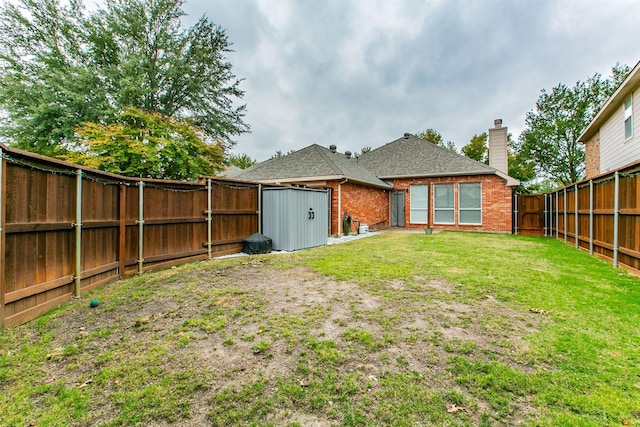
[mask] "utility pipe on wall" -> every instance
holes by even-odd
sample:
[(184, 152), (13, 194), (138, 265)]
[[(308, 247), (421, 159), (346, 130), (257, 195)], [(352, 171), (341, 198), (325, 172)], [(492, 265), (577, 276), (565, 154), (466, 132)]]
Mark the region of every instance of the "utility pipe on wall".
[(81, 261), (82, 255), (81, 250), (82, 228), (82, 169), (77, 169), (76, 192), (76, 219), (74, 224), (75, 228), (75, 267), (74, 290), (75, 296), (80, 296), (81, 290)]
[(144, 216), (143, 208), (144, 206), (144, 183), (145, 182), (141, 181), (138, 183), (139, 187), (139, 218), (137, 222), (139, 227), (139, 239), (138, 243), (139, 247), (138, 264), (138, 273), (143, 273), (143, 261), (144, 263), (143, 254), (143, 238)]
[(341, 193), (341, 186), (349, 180), (347, 179), (342, 180), (344, 181), (338, 182), (338, 200), (337, 225), (338, 235), (342, 234), (342, 214)]

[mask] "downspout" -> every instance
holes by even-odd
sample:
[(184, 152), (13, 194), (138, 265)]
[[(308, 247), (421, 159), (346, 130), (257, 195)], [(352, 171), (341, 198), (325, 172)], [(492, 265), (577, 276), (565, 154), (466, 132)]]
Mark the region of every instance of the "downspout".
[(342, 181), (338, 183), (338, 188), (337, 203), (338, 207), (337, 218), (337, 222), (338, 228), (337, 226), (338, 235), (342, 235), (342, 224), (341, 217), (342, 213), (341, 194), (341, 188), (342, 184), (344, 184), (348, 182), (348, 178), (346, 178)]

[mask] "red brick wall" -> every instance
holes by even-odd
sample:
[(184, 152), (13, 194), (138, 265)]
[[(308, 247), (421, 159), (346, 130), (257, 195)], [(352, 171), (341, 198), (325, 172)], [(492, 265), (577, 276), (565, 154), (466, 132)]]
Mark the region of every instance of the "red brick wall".
[(600, 175), (600, 144), (599, 131), (585, 144), (586, 166), (586, 180), (594, 177)]
[[(428, 216), (429, 222), (428, 226), (434, 229), (463, 230), (506, 232), (512, 233), (512, 188), (506, 186), (506, 181), (495, 175), (480, 175), (474, 176), (400, 179), (392, 180), (395, 190), (406, 189), (405, 204), (405, 228), (424, 228), (428, 225), (410, 223), (410, 198), (409, 189), (411, 184), (429, 184), (429, 211)], [(458, 223), (458, 183), (482, 182), (482, 225), (467, 225)], [(453, 183), (455, 195), (454, 200), (454, 212), (455, 224), (439, 225), (433, 223), (433, 184)]]
[[(338, 221), (342, 221), (343, 215), (345, 211), (352, 217), (352, 231), (356, 231), (358, 224), (365, 224), (369, 226), (371, 230), (386, 228), (388, 227), (389, 205), (389, 194), (388, 190), (369, 187), (349, 182), (340, 185), (341, 189), (339, 193), (337, 180), (326, 183), (328, 188), (332, 188), (332, 203), (331, 210), (332, 214), (331, 223), (331, 234), (338, 234)], [(341, 196), (340, 205), (340, 213), (338, 210), (338, 196), (340, 192)], [(343, 232), (341, 225), (340, 232)]]

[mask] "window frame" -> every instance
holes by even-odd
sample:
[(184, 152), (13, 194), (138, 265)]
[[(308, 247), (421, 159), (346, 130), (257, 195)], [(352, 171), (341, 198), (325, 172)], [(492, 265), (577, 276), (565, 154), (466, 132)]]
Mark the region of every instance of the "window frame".
[[(455, 210), (456, 212), (455, 205), (456, 200), (455, 193), (455, 183), (438, 183), (433, 185), (433, 224), (456, 225)], [(453, 192), (452, 203), (451, 207), (438, 207), (436, 196), (436, 188), (441, 187), (447, 187), (450, 186)], [(452, 214), (453, 222), (437, 222), (437, 212), (448, 212), (449, 210)]]
[[(409, 195), (410, 203), (409, 210), (410, 211), (409, 222), (412, 224), (429, 224), (429, 184), (411, 184), (409, 190)], [(418, 207), (414, 206), (414, 188), (416, 191), (418, 187), (422, 188), (423, 186), (426, 191), (426, 195), (425, 200), (426, 204), (423, 208), (422, 206)], [(418, 221), (414, 219), (414, 211), (416, 214), (424, 212), (425, 216), (425, 221)], [(418, 201), (416, 199), (416, 204)]]
[[(461, 225), (482, 225), (483, 216), (482, 213), (482, 194), (482, 182), (478, 181), (472, 182), (462, 182), (458, 184), (458, 223)], [(463, 187), (467, 185), (477, 185), (479, 192), (479, 207), (475, 207), (471, 208), (463, 207), (462, 198), (464, 195)], [(463, 218), (462, 212), (480, 212), (480, 222), (463, 222), (462, 218)]]
[[(623, 103), (623, 118), (624, 136), (624, 140), (627, 141), (633, 138), (633, 94), (631, 93), (625, 99)], [(629, 122), (629, 126), (627, 128), (627, 122)], [(629, 134), (627, 134), (627, 129), (629, 129)]]

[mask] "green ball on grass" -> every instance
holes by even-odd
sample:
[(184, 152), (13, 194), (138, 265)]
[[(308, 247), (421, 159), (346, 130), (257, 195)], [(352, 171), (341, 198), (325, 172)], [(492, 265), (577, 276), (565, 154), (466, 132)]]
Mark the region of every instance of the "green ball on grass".
[(96, 307), (100, 304), (99, 300), (95, 299), (91, 301), (89, 305), (91, 308), (95, 308)]

